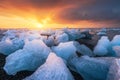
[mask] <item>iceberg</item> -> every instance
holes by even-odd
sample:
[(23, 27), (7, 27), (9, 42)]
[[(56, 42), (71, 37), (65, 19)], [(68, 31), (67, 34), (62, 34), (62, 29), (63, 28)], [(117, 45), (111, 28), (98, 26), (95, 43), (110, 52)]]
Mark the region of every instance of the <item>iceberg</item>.
[(27, 31), (29, 32), (24, 32), (20, 34), (19, 38), (23, 40), (27, 40), (28, 39), (30, 41), (37, 39), (40, 39), (41, 37), (41, 35), (40, 34), (36, 32), (37, 33), (33, 32), (35, 33), (31, 32)]
[(107, 29), (106, 28), (102, 28), (101, 27), (100, 32), (107, 32)]
[(54, 38), (54, 36), (49, 36), (48, 38), (44, 38), (42, 39), (47, 46), (50, 47), (55, 45)]
[(24, 48), (13, 53), (6, 58), (6, 62), (4, 68), (4, 69), (7, 73), (7, 74), (11, 75), (15, 75), (17, 72), (25, 70), (32, 71), (36, 70), (38, 67), (44, 63), (48, 56), (51, 51), (51, 49), (46, 46), (43, 42), (44, 41), (38, 40), (32, 40), (34, 41), (30, 41), (26, 42)]
[(120, 57), (120, 46), (114, 46), (113, 49), (115, 53), (116, 58), (117, 57)]
[(94, 56), (93, 51), (92, 53), (91, 49), (89, 49), (86, 45), (82, 44), (81, 45), (77, 42), (74, 42), (75, 47), (77, 48), (77, 53), (78, 51), (79, 55), (83, 55)]
[(79, 29), (64, 29), (63, 31), (67, 34), (68, 34), (70, 42), (71, 41), (76, 40), (76, 39), (80, 39), (82, 36), (83, 38), (83, 36), (80, 31)]
[(53, 53), (50, 53), (45, 63), (41, 66), (30, 76), (22, 80), (74, 80), (73, 76), (72, 75), (67, 67), (61, 58), (57, 56)]
[(109, 54), (109, 49), (110, 51), (111, 46), (110, 42), (107, 36), (105, 36), (101, 37), (101, 38), (98, 42), (94, 49), (94, 51), (93, 51), (95, 55), (100, 56), (104, 56)]
[(81, 36), (84, 36), (82, 37), (80, 38), (87, 39), (92, 39), (92, 35), (90, 33), (91, 30), (89, 29), (84, 29), (79, 32), (81, 32)]
[(99, 36), (106, 36), (107, 35), (106, 31), (107, 33), (107, 29), (106, 28), (102, 28), (102, 30), (101, 28), (97, 34)]
[(105, 32), (98, 32), (97, 35), (100, 36), (106, 36), (108, 34)]
[(120, 59), (116, 59), (111, 62), (113, 62), (109, 70), (109, 72), (106, 80), (120, 80)]
[(74, 71), (79, 73), (83, 78), (85, 80), (106, 80), (108, 72), (109, 72), (109, 69), (112, 63), (112, 60), (116, 59), (111, 57), (112, 58), (106, 58), (102, 57), (98, 58), (91, 58), (87, 56), (83, 56), (81, 57), (74, 57), (70, 59), (69, 58), (69, 63), (68, 61), (70, 69)]
[(120, 46), (120, 35), (115, 35), (111, 42), (111, 45), (114, 46)]
[(24, 41), (18, 38), (16, 38), (12, 40), (8, 38), (4, 41), (1, 41), (0, 44), (0, 53), (6, 55), (8, 55), (18, 50), (23, 48), (24, 44)]
[(56, 34), (55, 41), (56, 45), (57, 45), (62, 42), (67, 42), (69, 39), (68, 35), (65, 33), (57, 35)]
[(12, 39), (16, 38), (20, 35), (19, 34), (18, 30), (8, 30), (2, 34), (6, 35), (2, 38), (2, 41), (5, 41), (7, 38)]
[(76, 54), (77, 49), (76, 48), (74, 45), (74, 41), (70, 41), (70, 42), (61, 43), (57, 46), (54, 46), (51, 48), (53, 51), (54, 52), (60, 57), (64, 59), (64, 60), (68, 60), (69, 57), (75, 54)]
[(45, 30), (40, 30), (40, 34), (43, 36), (50, 36), (56, 33), (54, 32), (56, 31), (49, 29)]

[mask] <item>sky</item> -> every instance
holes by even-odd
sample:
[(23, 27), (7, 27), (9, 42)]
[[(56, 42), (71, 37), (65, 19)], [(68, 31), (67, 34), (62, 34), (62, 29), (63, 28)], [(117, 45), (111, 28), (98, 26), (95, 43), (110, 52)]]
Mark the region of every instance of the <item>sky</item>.
[(0, 0), (0, 28), (61, 28), (65, 27), (76, 28), (87, 28), (108, 27), (119, 27), (120, 25), (120, 0)]

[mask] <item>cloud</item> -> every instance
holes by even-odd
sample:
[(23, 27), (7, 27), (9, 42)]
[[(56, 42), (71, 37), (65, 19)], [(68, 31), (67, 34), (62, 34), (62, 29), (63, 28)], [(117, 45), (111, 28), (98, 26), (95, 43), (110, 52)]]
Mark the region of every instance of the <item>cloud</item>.
[(65, 6), (74, 5), (78, 3), (82, 3), (87, 1), (81, 0), (5, 0), (1, 1), (3, 0), (0, 1), (1, 3), (0, 4), (3, 4), (3, 6), (7, 6), (5, 5), (6, 3), (8, 7), (11, 6), (19, 7), (19, 8), (24, 6), (24, 8), (27, 7), (40, 8), (50, 8), (61, 7)]
[(66, 21), (78, 21), (85, 20), (98, 22), (101, 21), (111, 21), (116, 22), (120, 21), (120, 0), (101, 0), (97, 1), (99, 0), (94, 0), (94, 1), (90, 3), (87, 5), (83, 5), (82, 7), (80, 6), (69, 8), (62, 10), (58, 15), (59, 18)]
[(60, 24), (70, 24), (70, 25), (74, 23), (75, 24), (81, 22), (80, 25), (81, 23), (84, 27), (84, 23), (85, 25), (88, 21), (90, 25), (96, 25), (96, 22), (99, 26), (99, 24), (108, 23), (111, 25), (113, 24), (116, 25), (120, 25), (119, 20), (120, 22), (120, 0), (0, 0), (0, 14), (1, 16), (5, 16), (10, 18), (12, 17), (16, 17), (16, 16), (24, 18), (24, 19), (29, 18), (37, 19), (39, 21), (44, 20), (44, 18), (49, 17), (51, 18), (52, 22), (59, 25)]
[(78, 5), (82, 5), (81, 6), (87, 3), (89, 3), (89, 1), (85, 0), (0, 0), (1, 1), (0, 4), (0, 16), (1, 14), (6, 16), (7, 15), (14, 15), (12, 16), (17, 15), (15, 16), (29, 17), (33, 16), (37, 18), (38, 18), (38, 20), (47, 16), (47, 15), (51, 15), (49, 16), (52, 17), (61, 10), (66, 8), (67, 7), (73, 7)]

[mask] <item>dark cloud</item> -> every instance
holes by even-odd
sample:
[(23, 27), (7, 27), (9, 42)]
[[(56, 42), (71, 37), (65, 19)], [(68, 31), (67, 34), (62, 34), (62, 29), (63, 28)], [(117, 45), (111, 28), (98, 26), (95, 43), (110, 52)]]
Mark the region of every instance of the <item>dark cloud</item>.
[(32, 8), (30, 7), (35, 8), (52, 8), (59, 7), (68, 6), (75, 5), (79, 3), (81, 3), (81, 4), (89, 1), (83, 0), (0, 0), (0, 2), (3, 2), (1, 3), (0, 4), (4, 5), (2, 6), (7, 6), (5, 4), (7, 3), (8, 8), (10, 6), (18, 7), (18, 8), (23, 7), (26, 8), (24, 7), (28, 7)]
[(79, 21), (83, 20), (96, 21), (113, 21), (115, 22), (120, 21), (120, 0), (95, 0), (93, 1), (92, 2), (92, 3), (87, 4), (89, 5), (83, 5), (82, 7), (80, 6), (75, 7), (71, 8), (68, 8), (64, 10), (59, 14), (59, 18), (60, 18), (67, 21)]

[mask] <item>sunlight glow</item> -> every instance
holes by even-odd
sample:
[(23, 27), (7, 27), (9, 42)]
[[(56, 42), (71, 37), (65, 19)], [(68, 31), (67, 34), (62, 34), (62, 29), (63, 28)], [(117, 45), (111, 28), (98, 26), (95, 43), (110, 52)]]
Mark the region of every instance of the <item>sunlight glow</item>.
[(44, 26), (42, 24), (38, 23), (36, 25), (37, 28), (42, 28)]
[(43, 28), (42, 29), (46, 27), (47, 25), (48, 27), (51, 19), (48, 17), (44, 19), (41, 19), (40, 21), (34, 18), (32, 18), (28, 20), (29, 24), (31, 27), (31, 28), (35, 27), (33, 28), (41, 28), (39, 29)]

